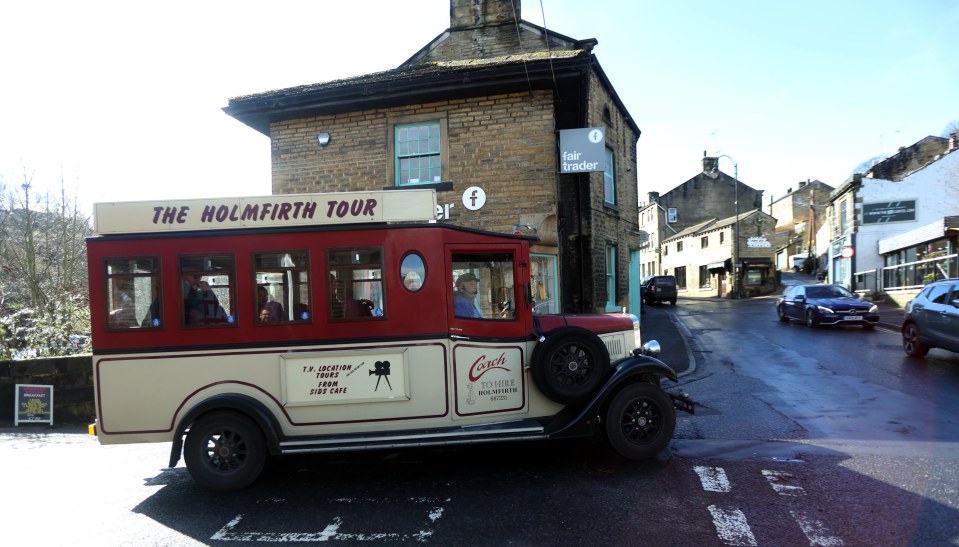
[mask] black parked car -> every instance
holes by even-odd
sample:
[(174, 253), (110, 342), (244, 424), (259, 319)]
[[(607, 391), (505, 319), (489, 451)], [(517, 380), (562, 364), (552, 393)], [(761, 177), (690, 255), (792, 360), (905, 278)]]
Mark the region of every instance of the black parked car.
[(903, 349), (908, 356), (919, 357), (926, 355), (931, 348), (941, 348), (959, 353), (959, 279), (952, 278), (937, 281), (928, 285), (912, 300), (905, 307), (906, 315), (901, 329), (903, 340)]
[(861, 301), (859, 296), (838, 285), (815, 284), (793, 286), (786, 290), (777, 302), (777, 311), (780, 321), (786, 322), (792, 319), (804, 321), (809, 328), (821, 325), (859, 325), (867, 329), (873, 329), (879, 320), (878, 308), (874, 303)]
[(646, 277), (641, 280), (641, 298), (646, 304), (651, 305), (656, 302), (667, 301), (672, 305), (676, 305), (677, 295), (677, 288), (675, 276), (669, 275), (667, 276), (650, 276)]

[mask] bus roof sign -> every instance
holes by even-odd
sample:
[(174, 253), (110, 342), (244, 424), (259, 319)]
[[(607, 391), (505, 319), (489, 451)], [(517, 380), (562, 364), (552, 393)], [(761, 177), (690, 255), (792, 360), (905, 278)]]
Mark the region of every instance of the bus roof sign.
[(436, 197), (434, 189), (410, 189), (412, 190), (277, 195), (270, 196), (158, 201), (100, 203), (94, 205), (95, 232), (99, 234), (216, 230), (241, 228), (353, 224), (357, 223), (430, 221), (435, 219)]

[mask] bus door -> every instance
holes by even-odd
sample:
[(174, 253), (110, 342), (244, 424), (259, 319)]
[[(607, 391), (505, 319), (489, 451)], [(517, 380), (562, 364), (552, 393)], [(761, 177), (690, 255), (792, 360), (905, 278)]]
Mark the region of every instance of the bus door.
[(531, 330), (531, 312), (524, 293), (529, 280), (529, 265), (521, 243), (481, 245), (451, 244), (446, 246), (445, 274), (448, 278), (450, 297), (447, 307), (454, 397), (454, 420), (481, 415), (524, 412), (528, 405), (526, 378), (523, 364), (530, 358), (526, 353), (528, 337)]

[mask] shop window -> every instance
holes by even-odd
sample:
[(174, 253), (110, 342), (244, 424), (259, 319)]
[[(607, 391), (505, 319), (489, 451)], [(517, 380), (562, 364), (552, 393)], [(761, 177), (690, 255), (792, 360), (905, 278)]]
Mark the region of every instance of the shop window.
[(309, 256), (307, 250), (294, 250), (290, 251), (264, 252), (253, 254), (255, 296), (253, 314), (255, 323), (259, 325), (274, 325), (295, 322), (309, 321), (312, 317), (309, 286)]
[(556, 255), (531, 254), (531, 285), (533, 301), (533, 314), (554, 314), (559, 313), (559, 307), (557, 273), (557, 259)]
[(209, 326), (230, 326), (236, 324), (235, 292), (235, 263), (233, 255), (194, 255), (180, 257), (179, 263), (182, 297), (182, 317), (183, 325), (188, 327)]
[(160, 307), (160, 282), (159, 259), (155, 257), (125, 257), (105, 260), (107, 291), (107, 329), (112, 330), (128, 330), (146, 328), (158, 328), (162, 326)]
[(686, 289), (687, 285), (686, 278), (686, 267), (685, 266), (681, 267), (674, 268), (674, 274), (673, 274), (676, 279), (676, 284), (678, 289)]
[(382, 277), (382, 248), (360, 248), (332, 250), (328, 252), (329, 282), (329, 316), (332, 321), (379, 319), (387, 317)]
[(710, 288), (710, 274), (708, 270), (708, 266), (699, 266), (699, 284), (700, 288)]

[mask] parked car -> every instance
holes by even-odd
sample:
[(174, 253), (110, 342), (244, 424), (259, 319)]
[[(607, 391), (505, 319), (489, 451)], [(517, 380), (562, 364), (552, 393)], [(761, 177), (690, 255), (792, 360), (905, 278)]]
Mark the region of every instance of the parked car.
[(793, 319), (803, 321), (810, 328), (820, 325), (859, 325), (866, 329), (873, 329), (879, 320), (878, 308), (874, 303), (861, 301), (859, 296), (839, 285), (821, 284), (793, 286), (786, 290), (777, 302), (777, 311), (780, 321), (787, 322)]
[(924, 357), (931, 348), (940, 348), (959, 353), (959, 278), (938, 280), (928, 285), (913, 299), (906, 304), (904, 321), (901, 329), (904, 352), (911, 357)]
[(644, 302), (650, 305), (657, 302), (668, 301), (671, 305), (675, 305), (677, 300), (677, 288), (675, 276), (670, 275), (665, 276), (647, 276), (641, 280), (641, 296)]

